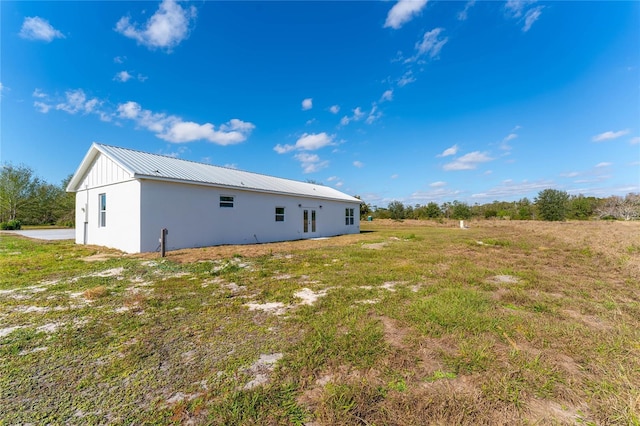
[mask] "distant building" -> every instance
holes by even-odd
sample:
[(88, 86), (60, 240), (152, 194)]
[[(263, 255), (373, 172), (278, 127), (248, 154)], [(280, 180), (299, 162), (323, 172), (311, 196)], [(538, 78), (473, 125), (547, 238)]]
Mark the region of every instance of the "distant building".
[(358, 233), (360, 222), (359, 212), (360, 200), (329, 187), (242, 171), (95, 143), (90, 148), (65, 190), (76, 193), (76, 243), (98, 245), (116, 248), (129, 253), (158, 251), (161, 231), (165, 227), (168, 231), (166, 246), (167, 250), (228, 244), (249, 244), (313, 238)]

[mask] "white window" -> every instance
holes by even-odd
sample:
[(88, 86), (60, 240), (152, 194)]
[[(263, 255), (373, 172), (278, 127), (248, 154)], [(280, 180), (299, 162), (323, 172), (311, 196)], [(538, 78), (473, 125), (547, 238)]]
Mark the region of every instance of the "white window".
[(223, 208), (233, 208), (234, 206), (234, 197), (232, 196), (220, 196), (220, 201), (219, 206)]
[(352, 208), (346, 208), (345, 211), (345, 225), (354, 225), (354, 209)]
[(106, 227), (106, 195), (107, 194), (103, 193), (99, 195), (99, 222), (98, 226), (101, 227)]
[(275, 221), (278, 222), (284, 222), (285, 216), (285, 208), (283, 207), (276, 207), (275, 210)]

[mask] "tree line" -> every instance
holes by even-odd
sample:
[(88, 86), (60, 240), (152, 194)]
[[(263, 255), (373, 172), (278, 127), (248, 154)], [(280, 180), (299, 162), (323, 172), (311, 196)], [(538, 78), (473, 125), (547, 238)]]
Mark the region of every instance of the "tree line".
[(23, 225), (54, 225), (70, 227), (75, 226), (75, 194), (65, 192), (66, 187), (72, 176), (71, 174), (58, 185), (51, 184), (38, 177), (30, 167), (22, 165), (3, 164), (0, 173), (0, 229), (19, 229)]
[[(544, 189), (532, 200), (525, 198), (513, 202), (495, 201), (490, 203), (470, 205), (464, 202), (456, 200), (440, 204), (433, 202), (423, 205), (406, 205), (399, 201), (393, 201), (386, 207), (372, 206), (366, 203), (362, 204), (360, 210), (361, 217), (365, 220), (368, 216), (379, 219), (448, 219), (467, 220), (473, 218), (525, 220), (549, 220), (553, 221), (601, 219), (622, 220), (640, 220), (640, 193), (630, 193), (624, 197), (614, 196), (603, 198), (589, 197), (581, 195), (570, 195), (565, 191), (554, 189)], [(53, 225), (75, 227), (75, 194), (66, 192), (66, 187), (72, 177), (71, 174), (58, 185), (51, 184), (38, 177), (30, 167), (23, 165), (16, 166), (9, 163), (1, 165), (0, 174), (0, 229), (16, 229), (24, 225)]]
[(640, 220), (640, 193), (629, 193), (625, 197), (613, 196), (602, 198), (580, 195), (570, 195), (565, 191), (554, 189), (546, 189), (539, 192), (533, 200), (526, 198), (511, 202), (501, 201), (473, 205), (457, 200), (440, 204), (433, 202), (423, 205), (406, 205), (399, 201), (393, 201), (385, 207), (373, 206), (364, 202), (361, 206), (361, 216), (364, 220), (369, 217), (380, 219), (448, 219), (467, 220), (473, 218), (519, 220), (541, 220), (552, 221), (601, 219), (618, 220)]

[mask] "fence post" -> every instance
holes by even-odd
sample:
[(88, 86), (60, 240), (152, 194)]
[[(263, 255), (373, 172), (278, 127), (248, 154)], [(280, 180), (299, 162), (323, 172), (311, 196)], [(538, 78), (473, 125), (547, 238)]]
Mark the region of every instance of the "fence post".
[(166, 228), (162, 228), (161, 231), (160, 243), (161, 253), (161, 257), (165, 257), (166, 249), (166, 235), (168, 234), (168, 230)]

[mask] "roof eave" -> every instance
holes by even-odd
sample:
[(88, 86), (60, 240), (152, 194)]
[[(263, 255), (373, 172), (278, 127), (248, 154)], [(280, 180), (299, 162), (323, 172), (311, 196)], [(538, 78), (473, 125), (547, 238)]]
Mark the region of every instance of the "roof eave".
[(269, 190), (245, 186), (240, 186), (216, 183), (189, 180), (185, 179), (180, 179), (162, 176), (151, 175), (135, 173), (133, 176), (134, 179), (143, 179), (167, 182), (181, 183), (186, 184), (223, 188), (247, 191), (263, 193), (274, 194), (298, 197), (334, 201), (339, 201), (351, 203), (362, 203), (362, 201), (355, 198), (352, 200), (334, 197), (318, 196), (289, 192)]

